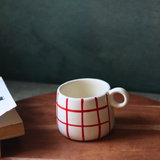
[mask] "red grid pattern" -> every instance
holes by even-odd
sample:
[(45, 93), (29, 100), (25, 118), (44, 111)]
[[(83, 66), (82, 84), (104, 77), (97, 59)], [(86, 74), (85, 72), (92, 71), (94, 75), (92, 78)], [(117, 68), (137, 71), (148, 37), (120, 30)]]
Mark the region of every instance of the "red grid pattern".
[(84, 99), (81, 99), (81, 112), (82, 110), (81, 117), (81, 123), (82, 127), (81, 125), (82, 129), (82, 140), (84, 141), (85, 140), (84, 135), (84, 125), (83, 116), (83, 112), (84, 110), (83, 109)]
[(99, 127), (99, 131), (98, 138), (100, 138), (101, 134), (101, 127), (99, 114), (98, 105), (98, 101), (96, 96), (95, 99), (95, 100), (97, 112), (98, 123)]
[[(66, 108), (63, 107), (58, 104), (58, 99), (59, 93), (57, 93), (57, 103), (56, 101), (57, 107), (57, 117), (56, 117), (59, 122), (65, 125), (66, 125), (66, 129), (67, 137), (70, 138), (69, 131), (69, 126), (77, 127), (81, 127), (82, 131), (82, 138), (83, 142), (85, 140), (84, 127), (91, 127), (98, 126), (99, 128), (98, 137), (96, 138), (100, 138), (101, 136), (101, 125), (106, 124), (104, 123), (109, 123), (109, 132), (111, 131), (110, 116), (110, 112), (108, 102), (108, 97), (106, 93), (106, 95), (107, 105), (104, 106), (99, 108), (98, 105), (98, 101), (97, 97), (95, 97), (95, 101), (96, 107), (95, 109), (84, 110), (84, 99), (81, 99), (81, 110), (78, 110), (68, 109), (68, 104), (69, 98), (66, 98)], [(97, 113), (98, 124), (86, 125), (84, 125), (84, 118), (83, 113), (88, 112), (92, 112), (94, 111), (98, 112)], [(68, 112), (82, 113), (81, 114), (81, 125), (69, 124), (68, 121)], [(99, 110), (106, 109), (104, 108), (108, 108), (108, 121), (106, 121), (102, 123), (101, 124), (100, 119)], [(66, 111), (66, 122), (61, 121), (58, 117), (58, 106), (61, 109)]]
[[(56, 103), (58, 103), (59, 92), (58, 94), (57, 92)], [(58, 107), (56, 105), (56, 114), (58, 117)], [(59, 125), (57, 120), (57, 125), (59, 129)]]

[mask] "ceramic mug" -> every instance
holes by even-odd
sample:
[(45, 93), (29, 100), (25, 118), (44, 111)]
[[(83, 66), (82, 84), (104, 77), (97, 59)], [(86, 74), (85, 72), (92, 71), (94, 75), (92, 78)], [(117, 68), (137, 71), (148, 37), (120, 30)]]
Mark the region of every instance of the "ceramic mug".
[[(129, 96), (128, 92), (124, 89), (119, 87), (112, 89), (110, 89), (110, 85), (106, 82), (102, 80), (98, 79), (88, 78), (84, 78), (82, 79), (78, 79), (69, 81), (59, 86), (57, 90), (56, 111), (57, 124), (60, 132), (65, 136), (70, 139), (81, 141), (86, 141), (98, 139), (105, 136), (113, 129), (114, 125), (114, 112), (113, 107), (119, 108), (123, 107), (127, 104), (129, 100)], [(119, 93), (123, 95), (124, 99), (123, 103), (117, 103), (114, 99), (114, 93)]]

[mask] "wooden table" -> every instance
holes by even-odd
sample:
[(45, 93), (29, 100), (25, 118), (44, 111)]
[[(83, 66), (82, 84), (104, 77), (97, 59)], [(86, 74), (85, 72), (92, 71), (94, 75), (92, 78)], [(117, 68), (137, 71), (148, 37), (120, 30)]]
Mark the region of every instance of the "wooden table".
[[(55, 92), (50, 94), (42, 95), (22, 100), (17, 102), (18, 105), (17, 110), (19, 114), (24, 122), (26, 133), (24, 136), (19, 137), (2, 141), (2, 159), (25, 159), (29, 158), (38, 159), (118, 159), (116, 160), (125, 159), (160, 159), (160, 103), (146, 98), (130, 94), (130, 101), (128, 105), (124, 108), (120, 109), (114, 109), (115, 113), (115, 126), (112, 132), (107, 136), (98, 140), (87, 142), (79, 142), (67, 139), (59, 132), (56, 123), (56, 108), (55, 110), (56, 101), (55, 103), (56, 96)], [(121, 97), (117, 95), (116, 99), (121, 101)]]

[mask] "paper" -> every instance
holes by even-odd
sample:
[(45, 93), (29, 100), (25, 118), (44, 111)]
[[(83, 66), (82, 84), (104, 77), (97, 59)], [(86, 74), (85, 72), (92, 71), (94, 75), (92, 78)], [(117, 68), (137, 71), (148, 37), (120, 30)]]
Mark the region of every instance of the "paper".
[(17, 106), (10, 93), (1, 76), (0, 79), (0, 116), (7, 112), (8, 111), (9, 111)]

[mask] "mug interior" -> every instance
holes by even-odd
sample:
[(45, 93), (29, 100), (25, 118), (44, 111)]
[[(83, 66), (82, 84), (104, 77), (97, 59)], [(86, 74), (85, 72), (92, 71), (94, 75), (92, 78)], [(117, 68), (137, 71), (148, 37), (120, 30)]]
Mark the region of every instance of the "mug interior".
[(59, 92), (65, 96), (73, 98), (85, 98), (101, 96), (102, 95), (109, 91), (110, 87), (110, 85), (106, 82), (102, 80), (96, 79), (79, 79), (71, 81), (70, 81), (63, 84), (59, 87)]

